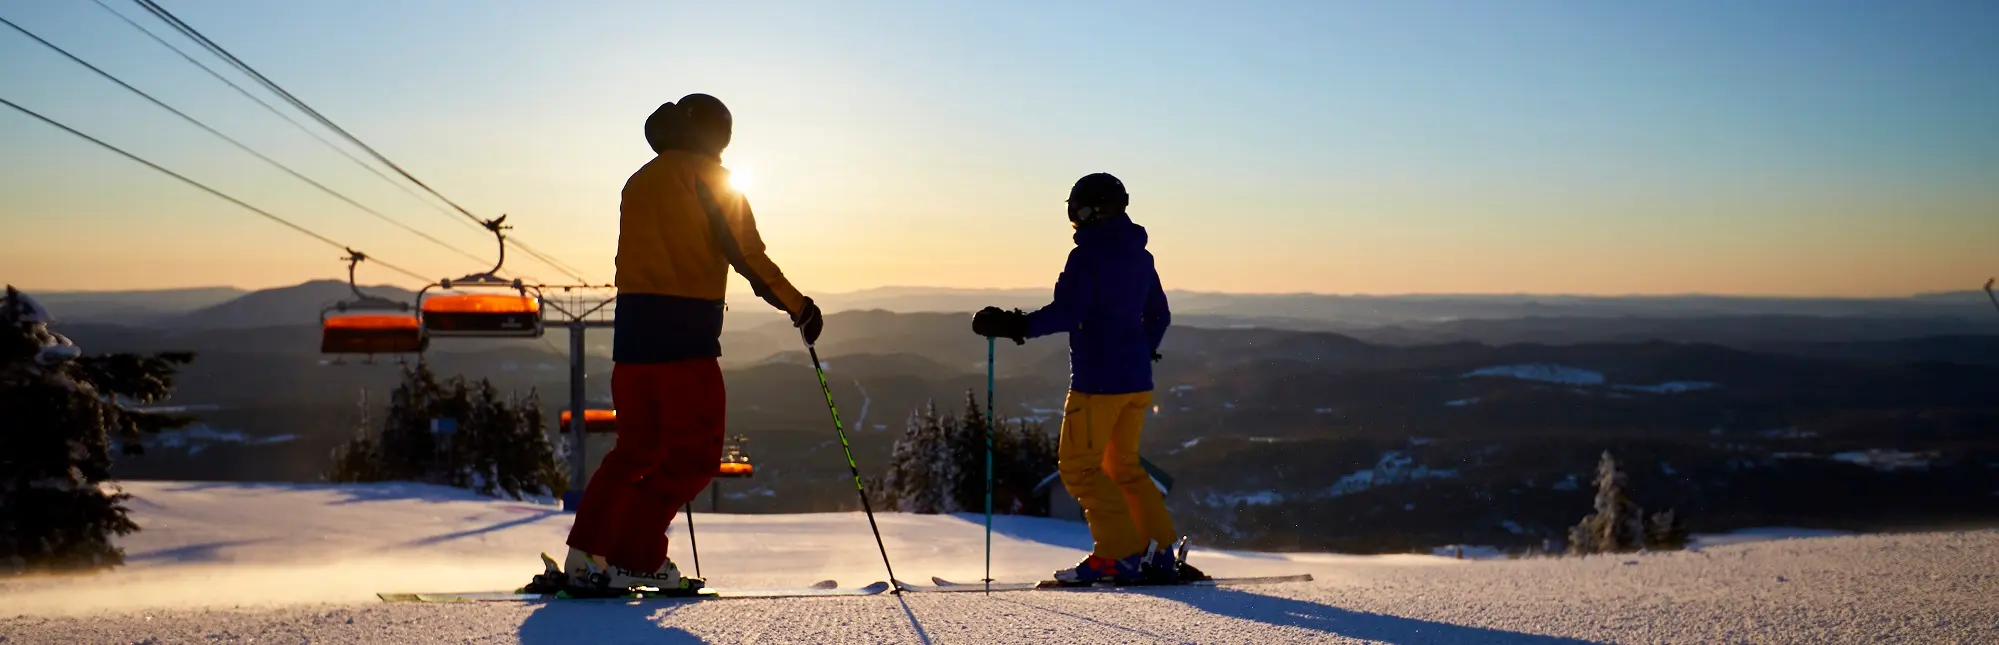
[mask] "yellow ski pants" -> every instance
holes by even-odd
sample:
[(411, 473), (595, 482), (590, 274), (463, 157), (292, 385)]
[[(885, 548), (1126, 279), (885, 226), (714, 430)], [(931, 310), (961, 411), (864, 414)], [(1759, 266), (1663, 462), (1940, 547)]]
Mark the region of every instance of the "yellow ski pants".
[(1138, 447), (1145, 416), (1153, 404), (1152, 392), (1111, 395), (1099, 395), (1070, 391), (1065, 402), (1058, 455), (1060, 476), (1066, 488), (1082, 508), (1094, 542), (1093, 555), (1118, 560), (1144, 551), (1149, 541), (1156, 541), (1159, 548), (1166, 548), (1177, 539), (1177, 533), (1163, 502), (1162, 494), (1140, 463)]

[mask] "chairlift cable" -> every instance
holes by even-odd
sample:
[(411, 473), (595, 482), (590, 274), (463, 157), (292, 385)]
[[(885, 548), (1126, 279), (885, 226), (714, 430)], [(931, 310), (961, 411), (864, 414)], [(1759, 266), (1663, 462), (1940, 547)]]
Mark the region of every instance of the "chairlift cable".
[(478, 227), (460, 219), (444, 208), (423, 198), (405, 184), (395, 181), (374, 166), (368, 164), (351, 153), (300, 123), (295, 119), (226, 77), (208, 65), (196, 59), (181, 48), (169, 42), (149, 29), (107, 5), (103, 0), (91, 0), (96, 4), (120, 20), (138, 30), (155, 42), (172, 51), (183, 59), (290, 124), (360, 167), (460, 225), (476, 229)]
[(480, 258), (364, 205), (341, 193), (316, 181), (210, 126), (196, 118), (171, 106), (150, 94), (128, 83), (4, 17), (0, 17), (0, 22), (127, 90), (170, 112), (188, 122), (312, 186), (382, 220), (445, 248), (475, 260)]
[[(152, 0), (133, 0), (137, 4), (226, 61), (319, 122), (361, 148), (373, 157), (469, 219), (484, 226), (486, 221), (429, 186), (367, 144), (314, 109), (253, 68)], [(521, 247), (519, 242), (515, 240), (514, 245), (533, 257), (583, 282), (590, 282), (575, 272), (556, 265), (553, 260), (544, 255)]]
[[(73, 128), (0, 96), (0, 104), (14, 109), (132, 160), (207, 192), (336, 248), (347, 250), (348, 246), (231, 196)], [(426, 277), (371, 256), (371, 260), (380, 265), (420, 281), (428, 281)]]

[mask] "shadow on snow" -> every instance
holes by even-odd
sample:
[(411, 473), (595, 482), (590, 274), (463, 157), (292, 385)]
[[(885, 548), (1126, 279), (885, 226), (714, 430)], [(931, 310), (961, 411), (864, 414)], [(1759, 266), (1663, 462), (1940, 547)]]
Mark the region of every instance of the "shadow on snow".
[(682, 629), (665, 625), (664, 620), (679, 608), (651, 603), (629, 603), (612, 600), (572, 600), (544, 602), (525, 619), (518, 630), (519, 641), (524, 645), (566, 645), (572, 643), (654, 643), (667, 645), (706, 644), (706, 640)]
[(1205, 612), (1278, 626), (1293, 627), (1364, 640), (1398, 644), (1591, 645), (1592, 641), (1563, 637), (1540, 635), (1355, 611), (1322, 604), (1223, 588), (1187, 589), (1158, 588), (1143, 591), (1161, 598), (1183, 603)]

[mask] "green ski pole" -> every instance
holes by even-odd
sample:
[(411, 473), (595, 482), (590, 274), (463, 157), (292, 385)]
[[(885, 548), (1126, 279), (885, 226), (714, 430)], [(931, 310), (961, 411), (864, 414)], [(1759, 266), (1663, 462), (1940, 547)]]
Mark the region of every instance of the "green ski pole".
[(877, 524), (847, 437), (839, 416), (820, 360), (813, 344), (807, 343), (808, 351), (834, 423), (841, 444), (849, 465), (856, 488), (890, 578), (893, 594), (899, 594), (904, 590), (899, 580), (895, 577)]

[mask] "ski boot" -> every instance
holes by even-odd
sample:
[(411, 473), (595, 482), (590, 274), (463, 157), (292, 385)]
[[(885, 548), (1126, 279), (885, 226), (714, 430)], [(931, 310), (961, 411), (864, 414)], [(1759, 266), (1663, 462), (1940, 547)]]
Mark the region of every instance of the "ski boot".
[[(676, 566), (669, 559), (655, 572), (640, 572), (609, 564), (601, 557), (588, 554), (572, 547), (564, 569), (557, 569), (552, 560), (544, 554), (545, 573), (537, 577), (531, 586), (538, 585), (542, 588), (556, 586), (555, 593), (572, 598), (623, 597), (636, 594), (653, 595), (692, 595), (700, 592), (706, 582), (702, 579), (681, 576)], [(560, 580), (559, 585), (549, 585), (547, 580)]]
[(1091, 554), (1075, 567), (1055, 572), (1053, 580), (1044, 582), (1039, 586), (1056, 586), (1073, 587), (1090, 586), (1098, 584), (1129, 584), (1140, 581), (1142, 574), (1141, 566), (1144, 554), (1137, 554), (1126, 558), (1114, 560)]
[(544, 572), (534, 576), (528, 584), (519, 589), (517, 593), (551, 595), (561, 592), (569, 586), (570, 578), (556, 562), (546, 553), (542, 553), (541, 558), (544, 565)]
[(1174, 549), (1170, 551), (1163, 549), (1154, 554), (1153, 558), (1148, 560), (1148, 564), (1171, 572), (1169, 584), (1182, 584), (1213, 579), (1208, 575), (1187, 563), (1186, 558), (1190, 543), (1190, 537), (1183, 536), (1177, 543)]

